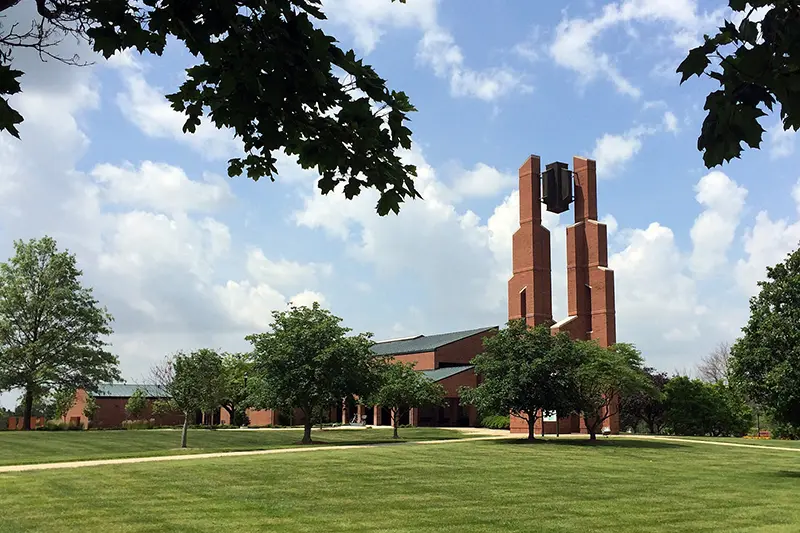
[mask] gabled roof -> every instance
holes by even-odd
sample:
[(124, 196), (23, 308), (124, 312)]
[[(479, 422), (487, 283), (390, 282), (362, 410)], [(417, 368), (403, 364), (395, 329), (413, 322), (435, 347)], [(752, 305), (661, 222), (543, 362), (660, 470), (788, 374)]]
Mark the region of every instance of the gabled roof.
[(431, 370), (427, 370), (421, 371), (426, 377), (435, 382), (441, 381), (445, 379), (466, 371), (475, 368), (471, 365), (466, 365), (464, 366), (448, 367)]
[(149, 398), (166, 398), (170, 395), (159, 387), (153, 385), (114, 383), (99, 384), (99, 390), (92, 395), (96, 398), (128, 398), (132, 396), (137, 389), (142, 389)]
[(474, 335), (492, 330), (497, 328), (496, 326), (488, 327), (462, 331), (428, 336), (421, 335), (414, 338), (380, 342), (376, 343), (372, 348), (373, 352), (377, 355), (398, 355), (418, 353), (431, 352), (445, 345), (470, 337)]

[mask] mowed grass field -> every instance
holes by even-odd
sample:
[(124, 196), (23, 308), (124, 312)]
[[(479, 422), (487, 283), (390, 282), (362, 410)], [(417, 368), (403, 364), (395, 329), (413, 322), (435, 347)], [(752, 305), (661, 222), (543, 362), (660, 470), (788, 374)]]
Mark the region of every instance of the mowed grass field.
[[(0, 431), (0, 466), (6, 465), (149, 456), (269, 449), (295, 446), (302, 438), (302, 429), (279, 430), (215, 430), (191, 429), (187, 441), (189, 448), (180, 450), (180, 430), (63, 431), (59, 432), (31, 431)], [(351, 430), (337, 429), (314, 430), (311, 435), (316, 445), (366, 444), (392, 441), (392, 431), (389, 427)], [(400, 428), (399, 435), (404, 440), (456, 439), (465, 436), (457, 431), (428, 428)]]
[(239, 457), (0, 474), (0, 532), (154, 533), (247, 532), (504, 532), (800, 532), (800, 456), (799, 452), (645, 440), (621, 437), (590, 444), (585, 440), (572, 439), (529, 444), (507, 440), (315, 451), (283, 455)]

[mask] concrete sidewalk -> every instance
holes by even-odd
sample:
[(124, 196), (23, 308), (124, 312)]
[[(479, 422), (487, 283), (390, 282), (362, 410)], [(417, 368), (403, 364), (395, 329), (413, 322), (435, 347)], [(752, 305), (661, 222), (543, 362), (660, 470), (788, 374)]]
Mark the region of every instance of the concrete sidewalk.
[(298, 447), (234, 452), (223, 452), (128, 458), (47, 463), (0, 466), (0, 473), (8, 473), (41, 470), (48, 470), (113, 465), (170, 461), (207, 459), (293, 453), (315, 452), (358, 449), (392, 446), (439, 445), (509, 438), (508, 434), (501, 436), (493, 436), (471, 437), (461, 439), (395, 442), (351, 445), (305, 446), (296, 446)]

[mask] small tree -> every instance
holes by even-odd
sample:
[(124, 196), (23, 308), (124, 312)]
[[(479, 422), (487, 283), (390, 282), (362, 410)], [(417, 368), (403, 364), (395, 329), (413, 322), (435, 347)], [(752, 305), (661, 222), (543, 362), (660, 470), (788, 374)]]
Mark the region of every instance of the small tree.
[(710, 353), (701, 360), (697, 367), (699, 377), (705, 381), (712, 383), (720, 382), (725, 384), (729, 384), (730, 364), (730, 344), (726, 342), (720, 342)]
[(95, 390), (98, 383), (120, 378), (117, 357), (106, 351), (106, 337), (112, 333), (110, 326), (113, 317), (93, 298), (91, 289), (83, 287), (80, 282), (82, 272), (77, 268), (75, 256), (66, 251), (58, 253), (56, 243), (50, 236), (38, 240), (14, 242), (15, 254), (7, 263), (0, 263), (0, 378), (0, 390), (20, 389), (24, 390), (23, 409), (23, 429), (30, 430), (30, 419), (35, 398), (45, 398), (55, 389), (76, 389)]
[(218, 406), (221, 397), (222, 385), (222, 362), (218, 353), (210, 349), (201, 349), (187, 354), (179, 351), (164, 362), (151, 370), (152, 378), (156, 385), (169, 395), (169, 399), (164, 399), (155, 403), (154, 407), (157, 412), (180, 411), (185, 416), (181, 436), (181, 448), (187, 448), (188, 429), (190, 421), (197, 410), (208, 409), (210, 405)]
[(460, 391), (463, 402), (475, 405), (480, 412), (510, 413), (525, 420), (528, 425), (528, 440), (535, 440), (534, 425), (541, 411), (568, 412), (570, 408), (575, 369), (577, 365), (576, 351), (567, 333), (551, 335), (550, 328), (544, 325), (529, 328), (524, 320), (509, 320), (507, 327), (493, 336), (484, 339), (484, 351), (471, 360), (476, 372), (483, 380), (476, 388), (465, 388)]
[(619, 414), (619, 400), (626, 395), (633, 394), (647, 389), (648, 385), (642, 366), (643, 362), (640, 352), (631, 344), (619, 343), (607, 348), (602, 347), (594, 341), (575, 341), (582, 360), (576, 374), (576, 411), (581, 413), (591, 441), (596, 440), (596, 435), (606, 420)]
[(144, 412), (147, 407), (147, 395), (141, 388), (137, 388), (128, 400), (125, 406), (125, 410), (129, 417), (136, 419)]
[(433, 382), (420, 372), (414, 370), (414, 365), (409, 363), (393, 363), (387, 365), (381, 376), (381, 384), (379, 388), (368, 400), (368, 404), (377, 405), (387, 408), (391, 413), (393, 421), (393, 438), (399, 438), (398, 430), (400, 415), (412, 408), (442, 405), (445, 391), (441, 384)]
[(371, 334), (347, 335), (350, 329), (340, 325), (341, 319), (315, 303), (310, 307), (292, 305), (288, 311), (274, 312), (270, 333), (257, 334), (246, 337), (253, 345), (256, 378), (253, 383), (252, 391), (257, 405), (264, 408), (277, 409), (299, 408), (304, 414), (303, 444), (310, 444), (314, 413), (321, 407), (336, 405), (349, 396), (367, 397), (375, 391), (380, 382), (380, 372), (386, 360), (373, 354)]
[(648, 382), (648, 387), (643, 390), (627, 394), (620, 399), (620, 419), (622, 427), (634, 427), (643, 422), (651, 434), (660, 434), (666, 422), (663, 389), (670, 379), (666, 372), (656, 372), (654, 368), (645, 367), (643, 371)]
[(54, 409), (55, 418), (64, 419), (69, 411), (75, 403), (76, 399), (76, 390), (71, 388), (62, 388), (53, 392), (52, 397), (52, 402)]
[(252, 407), (247, 388), (248, 375), (253, 371), (252, 355), (248, 353), (223, 354), (222, 362), (224, 378), (221, 405), (229, 414), (231, 425), (242, 425), (243, 415), (248, 408)]
[(83, 412), (88, 421), (87, 426), (91, 426), (92, 422), (93, 422), (97, 412), (99, 410), (99, 406), (93, 396), (87, 395), (84, 405)]

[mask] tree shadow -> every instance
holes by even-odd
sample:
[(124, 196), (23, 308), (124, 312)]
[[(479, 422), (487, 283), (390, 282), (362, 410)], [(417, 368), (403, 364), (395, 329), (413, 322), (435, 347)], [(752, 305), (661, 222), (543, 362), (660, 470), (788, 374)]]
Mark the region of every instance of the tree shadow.
[(800, 471), (781, 470), (776, 473), (777, 477), (796, 478), (800, 479)]
[(493, 444), (498, 445), (533, 446), (556, 446), (602, 448), (609, 447), (615, 448), (638, 449), (668, 449), (685, 448), (687, 444), (676, 442), (670, 442), (666, 440), (622, 438), (606, 438), (600, 437), (595, 441), (590, 441), (588, 437), (583, 438), (567, 437), (563, 438), (555, 437), (550, 437), (546, 438), (538, 438), (532, 441), (525, 439), (515, 438), (487, 441)]

